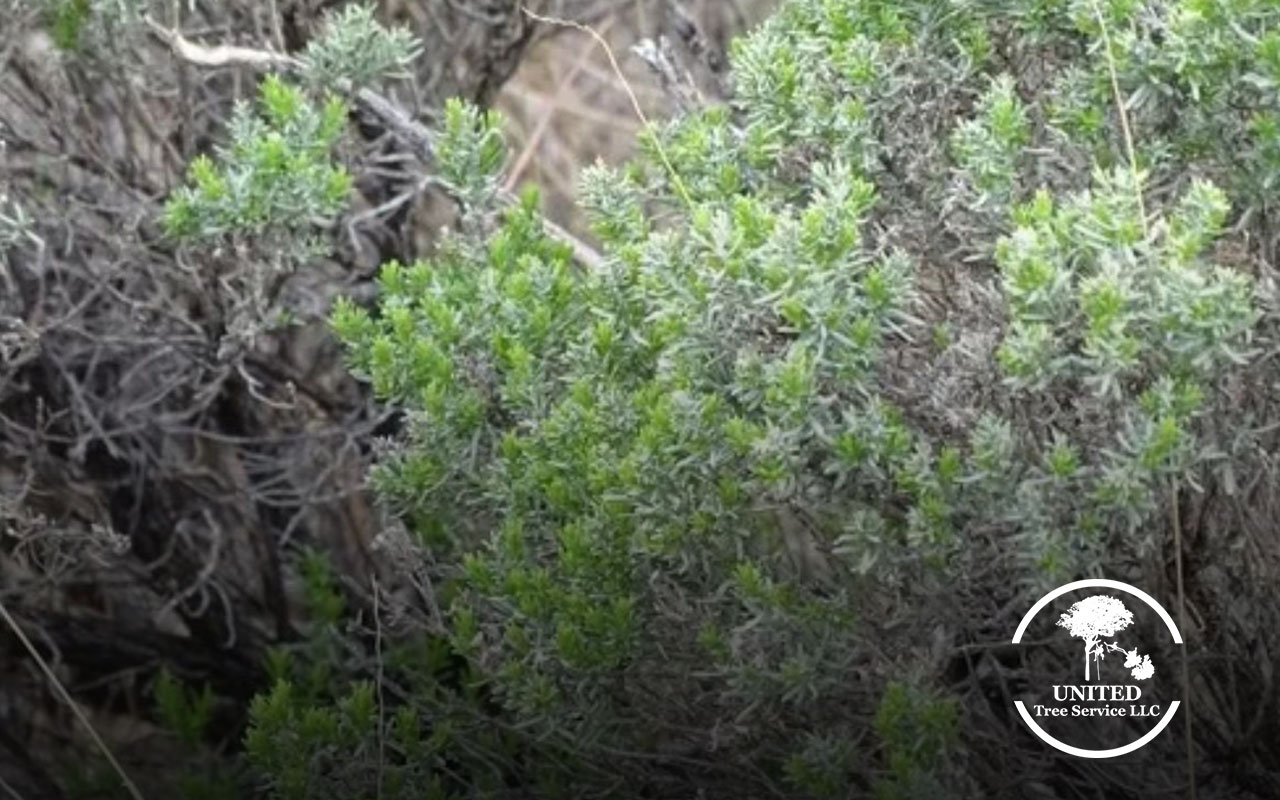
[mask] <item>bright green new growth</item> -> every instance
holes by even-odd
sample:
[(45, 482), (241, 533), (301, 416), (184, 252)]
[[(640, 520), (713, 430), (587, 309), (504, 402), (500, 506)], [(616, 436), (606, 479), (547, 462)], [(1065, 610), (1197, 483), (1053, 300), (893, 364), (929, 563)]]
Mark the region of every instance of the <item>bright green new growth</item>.
[(345, 169), (331, 161), (331, 151), (346, 127), (347, 109), (344, 101), (332, 96), (320, 107), (314, 106), (299, 89), (270, 74), (261, 84), (257, 113), (244, 102), (236, 107), (229, 128), (230, 146), (219, 148), (217, 162), (202, 154), (189, 167), (189, 184), (176, 190), (165, 208), (165, 230), (177, 237), (214, 237), (238, 234), (259, 234), (273, 230), (299, 234), (346, 207), (352, 179)]
[[(396, 643), (386, 657), (407, 687), (392, 713), (371, 717), (367, 671), (333, 666), (343, 605), (312, 558), (305, 583), (318, 626), (303, 657), (276, 664), (277, 688), (255, 704), (247, 751), (281, 797), (368, 795), (380, 779), (384, 796), (462, 797), (512, 780), (550, 798), (668, 789), (660, 765), (695, 763), (725, 797), (758, 796), (777, 784), (804, 797), (981, 795), (964, 781), (961, 705), (935, 688), (953, 643), (981, 624), (942, 600), (971, 585), (1051, 584), (1165, 547), (1158, 514), (1173, 481), (1198, 481), (1233, 466), (1204, 420), (1231, 412), (1218, 387), (1248, 362), (1261, 313), (1252, 279), (1217, 256), (1227, 225), (1261, 209), (1280, 172), (1274, 91), (1280, 47), (1267, 31), (1280, 17), (1270, 2), (1186, 2), (1099, 3), (1138, 137), (1136, 178), (1123, 149), (1107, 65), (1092, 53), (1101, 32), (1091, 4), (993, 0), (942, 9), (933, 1), (795, 0), (733, 49), (736, 101), (667, 124), (630, 166), (586, 170), (581, 199), (606, 254), (602, 268), (585, 272), (544, 228), (534, 193), (499, 214), (497, 188), (506, 156), (495, 115), (451, 102), (436, 144), (439, 176), (467, 208), (464, 223), (429, 262), (385, 265), (377, 309), (340, 301), (331, 319), (356, 371), (382, 399), (407, 410), (406, 433), (380, 457), (372, 483), (410, 527), (419, 561), (404, 565), (436, 586), (445, 630)], [(218, 171), (206, 169), (187, 198), (189, 220), (218, 219)]]
[(47, 29), (54, 44), (67, 54), (75, 54), (87, 49), (102, 49), (119, 46), (122, 37), (127, 36), (145, 8), (144, 0), (10, 0), (6, 8), (0, 8), (0, 13), (17, 16), (28, 5), (40, 8)]
[(1030, 131), (1025, 108), (1017, 96), (1013, 79), (1006, 74), (993, 81), (991, 88), (982, 96), (979, 114), (976, 118), (963, 121), (952, 135), (952, 145), (957, 166), (969, 176), (980, 192), (1004, 197), (1013, 189), (1017, 174), (1017, 160), (1022, 150), (1030, 141)]
[[(374, 484), (415, 522), (436, 556), (459, 559), (464, 570), (452, 586), (453, 647), (489, 673), (507, 709), (536, 730), (585, 742), (599, 725), (626, 743), (625, 719), (609, 709), (627, 695), (619, 670), (645, 661), (656, 640), (695, 661), (717, 655), (728, 682), (706, 697), (675, 674), (649, 689), (686, 693), (695, 705), (759, 703), (755, 716), (811, 714), (840, 690), (841, 676), (818, 665), (847, 657), (855, 632), (846, 582), (836, 577), (853, 566), (805, 551), (812, 524), (828, 525), (854, 510), (936, 549), (947, 542), (940, 487), (926, 474), (900, 488), (879, 466), (909, 456), (910, 437), (890, 408), (883, 423), (868, 427), (857, 410), (883, 338), (896, 328), (910, 293), (910, 266), (902, 255), (860, 253), (862, 221), (874, 205), (874, 189), (838, 160), (815, 168), (812, 196), (801, 208), (706, 187), (687, 229), (650, 234), (635, 178), (596, 168), (584, 180), (584, 193), (618, 258), (605, 272), (583, 275), (571, 264), (569, 250), (545, 236), (530, 196), (486, 242), (453, 242), (434, 263), (384, 268), (380, 316), (341, 302), (333, 315), (335, 331), (350, 344), (353, 369), (369, 378), (380, 396), (415, 409), (410, 443), (378, 467)], [(879, 520), (873, 498), (883, 492), (925, 498), (919, 519)], [(691, 619), (672, 619), (662, 606), (708, 595), (727, 580), (733, 588)], [(465, 154), (446, 149), (456, 163), (492, 163), (485, 136), (474, 136)], [(826, 576), (822, 594), (785, 579)], [(814, 503), (849, 485), (849, 496), (826, 508)], [(790, 565), (774, 563), (778, 554), (795, 549)]]
[(418, 54), (411, 34), (403, 28), (385, 28), (374, 19), (372, 7), (356, 4), (327, 14), (324, 32), (310, 43), (300, 60), (301, 77), (314, 89), (327, 92), (323, 101), (317, 104), (300, 88), (272, 73), (261, 82), (256, 111), (243, 102), (235, 107), (229, 128), (230, 146), (218, 148), (214, 159), (201, 154), (189, 166), (188, 185), (176, 190), (165, 207), (164, 223), (167, 233), (183, 238), (271, 232), (298, 239), (345, 208), (351, 190), (351, 177), (344, 167), (332, 161), (332, 151), (346, 129), (348, 106), (334, 91), (351, 92), (377, 80), (399, 77)]
[[(738, 116), (718, 107), (673, 123), (661, 133), (664, 149), (694, 204), (686, 210), (655, 150), (623, 171), (597, 166), (584, 174), (581, 197), (610, 258), (606, 269), (584, 275), (543, 231), (531, 196), (488, 235), (454, 239), (433, 262), (385, 268), (378, 314), (341, 302), (332, 318), (356, 368), (382, 397), (412, 410), (408, 437), (376, 468), (375, 485), (414, 525), (446, 579), (453, 648), (478, 669), (512, 721), (588, 759), (655, 746), (673, 721), (638, 714), (651, 697), (664, 697), (664, 712), (706, 723), (727, 717), (758, 734), (729, 757), (774, 767), (795, 790), (838, 797), (875, 756), (857, 744), (856, 715), (830, 720), (825, 708), (865, 708), (872, 699), (847, 674), (863, 643), (877, 638), (864, 593), (957, 580), (953, 565), (990, 558), (975, 531), (999, 531), (1006, 561), (1050, 584), (1093, 564), (1114, 534), (1131, 535), (1136, 551), (1153, 544), (1134, 533), (1152, 518), (1167, 477), (1190, 474), (1204, 458), (1195, 430), (1215, 378), (1248, 358), (1247, 335), (1257, 318), (1249, 279), (1206, 258), (1231, 208), (1226, 192), (1197, 179), (1141, 220), (1128, 169), (1085, 170), (1068, 193), (1028, 184), (1047, 107), (1021, 100), (1017, 76), (982, 77), (990, 49), (979, 11), (934, 19), (927, 4), (797, 0), (734, 49)], [(921, 422), (936, 410), (901, 390), (888, 356), (929, 338), (916, 316), (920, 261), (935, 258), (927, 240), (895, 237), (933, 214), (946, 220), (935, 236), (956, 236), (960, 217), (933, 208), (973, 192), (994, 202), (963, 243), (999, 271), (1008, 327), (987, 356), (1007, 381), (1006, 403), (1030, 412), (1037, 425), (979, 405), (966, 432), (948, 434)], [(956, 707), (897, 684), (879, 700), (877, 795), (911, 798), (945, 785)], [(910, 86), (937, 95), (970, 92), (974, 113), (930, 143), (913, 137), (937, 124), (894, 96)], [(488, 136), (451, 137), (444, 173), (451, 183), (501, 164)], [(1030, 35), (1058, 36), (1090, 20), (1048, 13), (1017, 18)], [(1083, 386), (1080, 416), (1052, 411), (1053, 396)], [(946, 78), (919, 63), (947, 50), (965, 66)], [(1086, 135), (1068, 157), (1115, 162)], [(450, 107), (453, 130), (484, 130), (476, 113)], [(956, 182), (912, 191), (931, 162)], [(1111, 113), (1103, 92), (1091, 101), (1103, 120)]]
[(1016, 212), (1017, 228), (997, 244), (996, 257), (1012, 313), (1011, 328), (998, 355), (1013, 386), (1045, 390), (1050, 382), (1080, 379), (1100, 397), (1118, 399), (1124, 394), (1125, 385), (1164, 374), (1183, 379), (1211, 377), (1220, 367), (1247, 361), (1239, 345), (1256, 320), (1248, 277), (1204, 262), (1200, 255), (1219, 234), (1229, 206), (1220, 189), (1202, 181), (1194, 182), (1167, 219), (1155, 220), (1155, 241), (1145, 241), (1128, 172), (1095, 176), (1099, 190), (1074, 196), (1059, 210), (1045, 191)]
[(189, 691), (166, 670), (162, 670), (157, 678), (154, 690), (160, 721), (164, 727), (175, 733), (189, 746), (194, 747), (200, 742), (211, 719), (214, 701), (212, 690), (207, 685), (200, 694)]
[(442, 129), (435, 145), (435, 156), (440, 178), (445, 186), (470, 211), (480, 210), (495, 197), (508, 154), (501, 132), (503, 120), (497, 111), (482, 111), (457, 99), (451, 99), (445, 103)]
[(46, 12), (50, 33), (55, 44), (64, 51), (73, 51), (79, 46), (81, 33), (91, 14), (91, 0), (53, 0), (49, 5)]

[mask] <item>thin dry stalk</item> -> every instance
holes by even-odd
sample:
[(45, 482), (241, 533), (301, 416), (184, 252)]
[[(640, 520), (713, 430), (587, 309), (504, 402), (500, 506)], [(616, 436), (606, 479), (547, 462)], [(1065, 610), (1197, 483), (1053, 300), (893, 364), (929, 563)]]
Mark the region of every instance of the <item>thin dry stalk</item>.
[(0, 598), (0, 615), (49, 682), (55, 692), (71, 710), (110, 765), (133, 800), (146, 800), (82, 710), (10, 613), (2, 598)]
[(645, 113), (633, 88), (623, 72), (609, 43), (595, 28), (576, 21), (545, 16), (534, 12), (526, 6), (521, 11), (533, 20), (554, 26), (575, 29), (586, 33), (594, 39), (604, 51), (610, 63), (612, 70), (626, 93), (635, 114), (652, 138), (655, 150), (668, 173), (677, 194), (689, 209), (693, 209), (694, 203), (682, 180), (669, 159), (653, 125)]
[[(1096, 0), (1090, 0), (1092, 10), (1099, 24), (1112, 89), (1120, 121), (1136, 199), (1145, 238), (1150, 236), (1132, 130), (1125, 102), (1120, 90), (1111, 39), (1105, 18)], [(1186, 599), (1183, 573), (1181, 523), (1178, 505), (1179, 489), (1175, 482), (1171, 487), (1169, 502), (1175, 560), (1176, 583), (1178, 600), (1179, 626), (1186, 636)], [(1197, 793), (1195, 775), (1192, 702), (1187, 654), (1185, 650), (1190, 646), (1185, 644), (1180, 677), (1185, 708), (1184, 721), (1184, 732), (1188, 778), (1188, 799), (1196, 800)]]
[[(558, 85), (553, 96), (548, 98), (547, 107), (539, 118), (525, 145), (512, 166), (503, 188), (508, 192), (514, 191), (537, 150), (555, 113), (560, 110), (566, 91), (582, 72), (588, 61), (592, 48), (588, 45), (582, 48), (577, 55), (573, 64)], [(614, 22), (612, 17), (605, 20), (600, 27), (601, 34), (606, 33)]]

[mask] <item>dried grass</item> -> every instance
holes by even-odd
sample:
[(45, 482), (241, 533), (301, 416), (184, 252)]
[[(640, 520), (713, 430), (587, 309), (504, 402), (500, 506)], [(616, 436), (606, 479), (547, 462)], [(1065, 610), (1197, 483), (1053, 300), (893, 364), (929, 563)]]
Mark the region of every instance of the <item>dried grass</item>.
[[(622, 80), (615, 74), (603, 49), (583, 30), (561, 29), (533, 44), (515, 74), (494, 101), (508, 119), (508, 137), (515, 153), (509, 188), (531, 183), (540, 189), (548, 216), (576, 235), (590, 238), (575, 204), (577, 179), (582, 168), (599, 159), (610, 164), (624, 163), (634, 152), (636, 137), (642, 126)], [(645, 116), (655, 121), (671, 117), (678, 103), (644, 61), (630, 51), (640, 40), (665, 36), (677, 46), (682, 43), (678, 19), (669, 0), (630, 0), (591, 23), (616, 55), (623, 74)], [(778, 0), (688, 0), (680, 5), (720, 56), (730, 40), (765, 18), (778, 4)], [(725, 99), (713, 68), (685, 48), (683, 54), (706, 103)]]

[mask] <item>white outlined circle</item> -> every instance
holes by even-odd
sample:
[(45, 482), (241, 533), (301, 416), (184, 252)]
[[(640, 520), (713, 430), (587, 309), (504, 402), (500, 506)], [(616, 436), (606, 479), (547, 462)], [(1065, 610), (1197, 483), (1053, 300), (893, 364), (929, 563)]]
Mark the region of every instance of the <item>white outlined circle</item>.
[[(1051, 602), (1066, 593), (1081, 589), (1106, 588), (1122, 591), (1137, 597), (1156, 612), (1169, 629), (1175, 643), (1180, 645), (1184, 643), (1180, 633), (1172, 618), (1164, 608), (1148, 594), (1133, 586), (1119, 581), (1098, 578), (1078, 581), (1063, 585), (1045, 595), (1025, 614), (1012, 639), (1012, 644), (1020, 644), (1025, 631), (1038, 613)], [(1083, 758), (1111, 758), (1134, 752), (1151, 741), (1167, 727), (1180, 705), (1180, 701), (1174, 700), (1156, 726), (1141, 738), (1124, 746), (1103, 750), (1092, 750), (1069, 745), (1053, 737), (1035, 722), (1021, 700), (1015, 700), (1015, 705), (1023, 720), (1038, 738), (1060, 751)]]

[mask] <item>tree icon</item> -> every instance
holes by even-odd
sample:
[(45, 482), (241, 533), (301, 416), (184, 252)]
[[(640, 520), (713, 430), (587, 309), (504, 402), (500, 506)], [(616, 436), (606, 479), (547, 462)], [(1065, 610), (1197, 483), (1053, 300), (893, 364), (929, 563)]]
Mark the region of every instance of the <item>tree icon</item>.
[[(1058, 619), (1057, 626), (1067, 629), (1071, 636), (1083, 638), (1085, 646), (1085, 681), (1090, 680), (1091, 673), (1090, 660), (1098, 661), (1098, 674), (1100, 678), (1100, 662), (1105, 656), (1106, 646), (1099, 640), (1113, 636), (1133, 623), (1133, 616), (1119, 599), (1105, 595), (1095, 595), (1076, 602)], [(1111, 644), (1112, 649), (1121, 649)]]
[(1136, 649), (1129, 651), (1125, 651), (1126, 659), (1124, 666), (1131, 669), (1131, 675), (1138, 680), (1143, 680), (1150, 677), (1154, 674), (1154, 668), (1148, 655), (1139, 655)]

